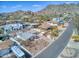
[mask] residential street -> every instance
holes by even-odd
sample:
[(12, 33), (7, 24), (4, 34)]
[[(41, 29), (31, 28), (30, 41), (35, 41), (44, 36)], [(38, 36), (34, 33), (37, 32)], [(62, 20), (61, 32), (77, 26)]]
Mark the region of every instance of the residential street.
[(64, 33), (54, 42), (49, 46), (47, 47), (48, 48), (36, 56), (34, 57), (39, 58), (55, 58), (60, 54), (67, 44), (72, 34), (72, 30), (73, 26), (72, 28), (72, 22), (70, 22), (69, 25)]

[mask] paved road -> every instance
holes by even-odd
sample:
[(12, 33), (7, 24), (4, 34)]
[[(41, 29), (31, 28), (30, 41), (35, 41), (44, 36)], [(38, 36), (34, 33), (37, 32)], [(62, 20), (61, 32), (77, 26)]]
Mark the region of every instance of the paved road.
[(73, 29), (72, 24), (72, 22), (69, 22), (69, 25), (63, 34), (54, 42), (46, 49), (42, 52), (36, 56), (34, 57), (37, 58), (56, 58), (63, 50), (67, 44), (72, 34), (73, 30), (71, 29)]

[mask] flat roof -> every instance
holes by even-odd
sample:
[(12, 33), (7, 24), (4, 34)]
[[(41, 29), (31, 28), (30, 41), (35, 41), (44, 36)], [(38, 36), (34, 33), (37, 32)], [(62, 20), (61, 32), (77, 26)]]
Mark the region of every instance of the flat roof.
[(30, 32), (22, 32), (20, 33), (19, 33), (16, 35), (20, 37), (18, 38), (23, 38), (21, 39), (26, 40), (32, 37), (33, 36), (34, 36), (36, 35)]
[(42, 23), (39, 27), (46, 29), (49, 27), (51, 27), (51, 25), (47, 22), (43, 22), (45, 23)]
[(24, 52), (19, 48), (17, 46), (13, 46), (12, 48), (11, 46), (12, 51), (16, 54), (17, 57), (21, 57), (24, 56)]

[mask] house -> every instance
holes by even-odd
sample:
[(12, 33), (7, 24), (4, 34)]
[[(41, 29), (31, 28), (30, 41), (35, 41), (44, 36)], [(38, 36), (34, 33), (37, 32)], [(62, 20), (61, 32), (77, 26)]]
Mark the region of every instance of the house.
[(59, 26), (56, 24), (51, 23), (53, 22), (47, 21), (49, 22), (45, 22), (40, 25), (42, 26), (39, 26), (40, 28), (45, 29), (50, 29), (56, 26)]
[(53, 19), (53, 23), (58, 24), (58, 29), (60, 29), (64, 27), (64, 22), (65, 24), (64, 20), (63, 20), (60, 18), (53, 18), (52, 21)]
[(37, 28), (39, 25), (39, 23), (31, 23), (30, 26), (34, 26), (32, 27)]
[(48, 22), (43, 22), (45, 23), (42, 23), (39, 27), (43, 29), (47, 29), (52, 27), (51, 26)]
[(25, 53), (17, 46), (12, 46), (11, 49), (17, 57), (20, 57), (18, 58), (25, 56)]
[(54, 18), (52, 19), (53, 23), (58, 23), (60, 20), (60, 18)]
[(64, 24), (64, 21), (60, 18), (54, 18), (52, 19), (53, 23)]
[(21, 33), (17, 33), (17, 38), (19, 38), (23, 40), (29, 40), (27, 39), (31, 40), (34, 40), (34, 38), (36, 35), (32, 33), (34, 32), (30, 33), (32, 32), (19, 32)]
[(3, 28), (5, 32), (10, 32), (16, 30), (23, 28), (23, 25), (19, 23), (14, 23), (16, 24), (7, 24), (2, 27)]
[(39, 23), (32, 23), (26, 22), (23, 24), (23, 28), (29, 29), (33, 28), (37, 28), (39, 25)]

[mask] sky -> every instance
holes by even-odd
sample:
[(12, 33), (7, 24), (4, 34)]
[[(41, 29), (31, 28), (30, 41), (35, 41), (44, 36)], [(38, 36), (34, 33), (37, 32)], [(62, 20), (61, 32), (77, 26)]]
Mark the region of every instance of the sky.
[(0, 1), (0, 13), (5, 12), (15, 12), (13, 11), (21, 10), (25, 11), (30, 10), (34, 12), (39, 11), (46, 7), (47, 5), (52, 4), (60, 4), (67, 3), (65, 4), (75, 3), (79, 3), (77, 1), (73, 2), (75, 1)]

